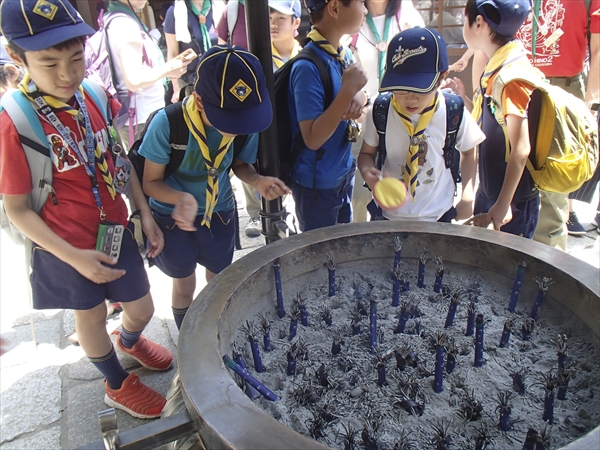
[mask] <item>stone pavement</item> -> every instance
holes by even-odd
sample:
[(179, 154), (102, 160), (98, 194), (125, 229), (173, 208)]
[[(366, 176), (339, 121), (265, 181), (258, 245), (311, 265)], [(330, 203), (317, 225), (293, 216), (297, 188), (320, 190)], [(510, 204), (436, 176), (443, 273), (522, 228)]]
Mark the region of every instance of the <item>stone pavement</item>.
[[(73, 312), (60, 310), (33, 312), (37, 347), (33, 343), (22, 248), (14, 245), (2, 231), (0, 239), (0, 335), (8, 342), (7, 351), (0, 359), (0, 449), (40, 450), (59, 449), (73, 449), (101, 439), (98, 412), (107, 408), (103, 401), (103, 380), (99, 373), (89, 362), (80, 347), (69, 344), (66, 338), (74, 329)], [(175, 354), (178, 332), (173, 320), (170, 305), (171, 280), (154, 267), (149, 269), (156, 312), (145, 333), (151, 339), (167, 347)], [(569, 238), (569, 253), (595, 266), (600, 268), (599, 235), (590, 223), (595, 214), (595, 208), (578, 202), (575, 209), (588, 231), (586, 236)], [(176, 372), (176, 367), (164, 373), (148, 371), (131, 359), (121, 358), (127, 369), (134, 369), (145, 383), (165, 396), (169, 382)], [(121, 432), (148, 422), (134, 418), (117, 409), (117, 422)], [(236, 259), (262, 245), (263, 238), (247, 238), (241, 233), (243, 250), (236, 252)], [(111, 331), (120, 325), (118, 317), (108, 320), (108, 327)], [(244, 211), (240, 211), (241, 231), (249, 219)], [(205, 278), (202, 270), (197, 273), (199, 282)]]

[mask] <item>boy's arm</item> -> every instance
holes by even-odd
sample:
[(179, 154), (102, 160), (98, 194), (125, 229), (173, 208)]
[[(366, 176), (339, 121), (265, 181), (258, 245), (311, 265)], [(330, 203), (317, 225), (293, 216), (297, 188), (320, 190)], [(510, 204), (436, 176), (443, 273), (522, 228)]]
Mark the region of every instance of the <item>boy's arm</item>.
[(349, 107), (355, 96), (366, 85), (367, 79), (366, 73), (360, 65), (355, 63), (345, 69), (342, 78), (342, 86), (340, 90), (333, 100), (331, 104), (320, 116), (313, 120), (306, 120), (299, 122), (299, 127), (304, 141), (307, 147), (312, 150), (319, 150), (323, 145), (334, 133)]
[(264, 176), (258, 174), (252, 165), (246, 163), (241, 160), (236, 158), (232, 164), (232, 169), (234, 173), (239, 179), (248, 184), (258, 191), (266, 200), (273, 200), (285, 194), (291, 193), (290, 188), (282, 181), (276, 177)]
[(172, 188), (164, 182), (164, 178), (165, 164), (157, 164), (146, 158), (144, 167), (143, 186), (143, 191), (152, 198), (161, 202), (175, 205), (174, 209), (171, 215), (179, 228), (185, 231), (196, 231), (194, 223), (198, 213), (198, 205), (194, 196), (190, 193), (182, 192)]
[(511, 150), (508, 160), (504, 181), (498, 198), (496, 202), (490, 209), (488, 213), (488, 220), (492, 222), (496, 230), (499, 230), (501, 226), (512, 220), (512, 213), (510, 205), (512, 201), (513, 197), (526, 166), (526, 162), (531, 150), (529, 139), (528, 126), (528, 122), (525, 118), (512, 114), (506, 116), (506, 123)]
[(590, 61), (587, 86), (585, 100), (587, 105), (589, 106), (600, 101), (600, 34), (594, 32), (590, 37)]
[(55, 234), (37, 214), (30, 207), (28, 194), (16, 195), (3, 194), (4, 205), (8, 217), (14, 225), (30, 239), (76, 270), (84, 277), (98, 284), (110, 282), (122, 277), (127, 271), (120, 269), (113, 269), (103, 264), (113, 265), (117, 263), (117, 259), (96, 250), (85, 250), (76, 248)]
[(461, 198), (456, 207), (457, 215), (455, 219), (460, 220), (467, 219), (471, 217), (473, 213), (474, 189), (477, 165), (475, 148), (462, 152), (461, 151), (460, 165), (462, 184), (462, 193)]
[(381, 173), (376, 167), (375, 162), (375, 158), (377, 151), (377, 147), (374, 147), (368, 144), (363, 140), (362, 146), (358, 157), (357, 164), (362, 177), (372, 191), (374, 186), (379, 180)]

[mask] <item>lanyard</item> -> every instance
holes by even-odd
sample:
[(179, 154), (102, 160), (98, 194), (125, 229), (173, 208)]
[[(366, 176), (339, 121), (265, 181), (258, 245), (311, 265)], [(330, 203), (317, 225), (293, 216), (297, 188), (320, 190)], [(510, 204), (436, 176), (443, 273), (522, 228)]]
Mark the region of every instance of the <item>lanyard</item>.
[(92, 187), (91, 187), (100, 215), (101, 220), (105, 220), (106, 216), (102, 204), (98, 186), (95, 168), (95, 153), (94, 136), (86, 106), (82, 94), (77, 90), (75, 94), (75, 98), (80, 108), (80, 111), (77, 116), (77, 126), (80, 126), (79, 122), (82, 115), (85, 126), (85, 142), (87, 161), (83, 156), (79, 148), (73, 140), (69, 132), (58, 118), (52, 109), (46, 102), (37, 88), (30, 92), (34, 100), (40, 111), (52, 125), (60, 134), (63, 139), (74, 151), (84, 168), (91, 181)]
[(369, 12), (367, 13), (366, 18), (367, 23), (375, 38), (377, 42), (375, 46), (379, 52), (378, 55), (378, 79), (381, 79), (383, 75), (385, 54), (387, 47), (390, 26), (392, 17), (387, 15), (385, 18), (383, 34), (383, 40), (380, 36), (376, 27), (373, 19)]

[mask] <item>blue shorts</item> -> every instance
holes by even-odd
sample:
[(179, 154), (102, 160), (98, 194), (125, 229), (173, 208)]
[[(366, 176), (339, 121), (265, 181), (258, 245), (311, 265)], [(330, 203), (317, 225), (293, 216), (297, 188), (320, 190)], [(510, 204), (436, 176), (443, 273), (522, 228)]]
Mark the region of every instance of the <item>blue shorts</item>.
[(86, 310), (96, 307), (106, 299), (116, 302), (128, 302), (137, 300), (148, 294), (150, 287), (143, 260), (139, 252), (139, 248), (134, 236), (134, 225), (130, 222), (125, 233), (118, 262), (110, 268), (122, 269), (126, 270), (126, 274), (117, 280), (102, 284), (97, 284), (83, 276), (72, 267), (41, 247), (34, 244), (32, 254), (32, 266), (31, 281), (34, 309), (63, 309)]
[[(512, 220), (508, 223), (502, 226), (500, 230), (515, 235), (524, 237), (528, 239), (532, 239), (538, 222), (540, 205), (540, 196), (538, 195), (532, 199), (520, 202), (511, 203), (512, 216)], [(491, 207), (495, 204), (496, 200), (490, 200), (482, 194), (477, 192), (474, 205), (474, 214), (487, 213)]]
[(296, 213), (298, 220), (300, 230), (304, 232), (309, 230), (331, 226), (341, 223), (350, 223), (352, 220), (352, 199), (354, 184), (354, 178), (355, 166), (354, 166), (340, 185), (331, 189), (315, 189), (302, 186), (292, 181), (291, 184), (292, 193), (296, 208)]
[(164, 215), (153, 211), (154, 216), (163, 231), (165, 244), (161, 253), (156, 258), (149, 258), (149, 261), (159, 267), (159, 269), (171, 278), (187, 278), (195, 272), (197, 263), (216, 274), (220, 272), (232, 263), (235, 239), (234, 210), (213, 212), (210, 230), (205, 226), (199, 226), (203, 216), (197, 216), (195, 221), (196, 231), (184, 231), (177, 227), (173, 218), (169, 215)]

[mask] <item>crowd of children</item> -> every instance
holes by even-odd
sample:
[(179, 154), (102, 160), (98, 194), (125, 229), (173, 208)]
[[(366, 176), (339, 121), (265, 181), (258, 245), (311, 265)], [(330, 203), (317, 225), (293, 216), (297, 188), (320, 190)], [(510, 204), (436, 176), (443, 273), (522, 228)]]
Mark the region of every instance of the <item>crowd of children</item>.
[[(118, 73), (127, 90), (137, 92), (137, 107), (146, 120), (151, 111), (164, 106), (162, 80), (169, 76), (178, 87), (190, 86), (182, 101), (174, 94), (172, 108), (178, 108), (187, 131), (187, 145), (178, 168), (165, 176), (174, 153), (183, 150), (173, 143), (168, 110), (161, 109), (149, 123), (138, 153), (146, 159), (142, 184), (132, 169), (111, 122), (122, 106), (107, 93), (99, 96), (94, 86), (85, 81), (84, 45), (86, 37), (94, 33), (69, 3), (58, 0), (3, 1), (0, 7), (0, 27), (6, 42), (0, 55), (1, 94), (31, 105), (48, 141), (48, 157), (52, 164), (49, 199), (37, 214), (28, 200), (38, 181), (32, 178), (17, 117), (0, 111), (0, 190), (8, 217), (33, 244), (31, 281), (34, 307), (74, 309), (79, 342), (89, 359), (105, 377), (106, 403), (141, 418), (158, 417), (166, 401), (162, 395), (143, 385), (136, 374), (124, 371), (115, 352), (129, 355), (151, 370), (167, 370), (174, 359), (167, 349), (146, 339), (142, 333), (155, 311), (145, 268), (122, 194), (129, 195), (139, 212), (141, 225), (148, 241), (147, 258), (173, 279), (172, 308), (179, 328), (194, 297), (196, 265), (205, 267), (207, 281), (231, 264), (236, 230), (230, 170), (247, 185), (248, 196), (270, 200), (290, 193), (293, 197), (301, 232), (351, 222), (353, 190), (366, 188), (354, 184), (356, 167), (371, 191), (383, 177), (393, 177), (405, 182), (407, 202), (382, 212), (383, 219), (451, 222), (482, 213), (495, 229), (531, 239), (538, 223), (540, 195), (525, 165), (531, 151), (527, 110), (533, 87), (521, 81), (507, 84), (502, 95), (506, 126), (504, 130), (495, 119), (490, 102), (491, 84), (509, 62), (526, 54), (514, 36), (530, 13), (530, 0), (466, 0), (463, 36), (470, 50), (482, 52), (488, 60), (474, 98), (465, 100), (469, 107), (457, 115), (449, 109), (464, 108), (447, 102), (449, 94), (441, 88), (449, 72), (445, 41), (436, 30), (402, 24), (398, 1), (384, 0), (386, 7), (366, 8), (363, 0), (303, 0), (313, 26), (305, 44), (325, 65), (333, 93), (328, 104), (322, 76), (310, 60), (295, 61), (290, 72), (289, 107), (293, 135), (301, 137), (289, 188), (278, 178), (261, 175), (255, 171), (259, 134), (272, 124), (272, 105), (259, 59), (246, 50), (243, 19), (231, 30), (227, 27), (227, 8), (216, 30), (222, 45), (213, 45), (208, 29), (214, 29), (210, 1), (192, 1), (182, 14), (177, 4), (165, 14), (169, 64), (165, 64), (158, 50), (144, 43), (145, 31), (135, 16), (132, 3), (141, 8), (146, 0), (111, 0), (111, 11), (123, 13), (110, 35), (115, 47)], [(294, 33), (300, 22), (299, 1), (270, 0), (273, 71), (300, 52)], [(462, 182), (461, 197), (456, 200), (457, 183), (445, 156), (450, 117), (459, 121), (452, 151), (459, 151)], [(113, 344), (105, 329), (106, 299), (121, 303), (123, 325)], [(343, 39), (360, 33), (355, 51), (371, 36), (377, 40), (373, 52), (359, 57), (373, 62), (366, 71)], [(96, 248), (99, 233), (124, 232), (119, 255), (110, 255)], [(370, 109), (377, 93), (390, 93), (385, 109), (386, 127), (380, 130)], [(364, 136), (357, 162), (350, 150), (361, 134), (359, 122), (364, 122)], [(192, 47), (201, 57), (194, 62), (176, 55)], [(382, 165), (376, 161), (382, 139), (388, 152)], [(240, 0), (236, 14), (243, 16), (244, 1)], [(474, 189), (478, 163), (479, 187)], [(371, 34), (364, 33), (366, 16)]]

